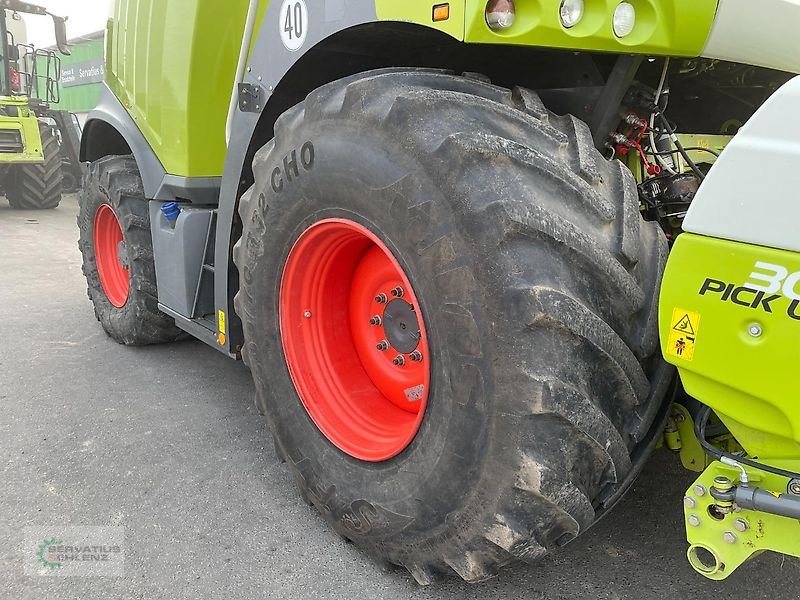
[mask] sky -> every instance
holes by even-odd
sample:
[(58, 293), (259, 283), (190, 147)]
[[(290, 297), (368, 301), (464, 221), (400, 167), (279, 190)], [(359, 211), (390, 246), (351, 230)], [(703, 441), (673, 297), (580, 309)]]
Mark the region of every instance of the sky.
[[(67, 31), (69, 39), (104, 29), (111, 9), (112, 0), (30, 0), (35, 4), (46, 7), (49, 11), (60, 16), (68, 16)], [(30, 15), (23, 15), (27, 25), (29, 43), (33, 43), (37, 47), (52, 46), (55, 42), (53, 23), (49, 17)]]

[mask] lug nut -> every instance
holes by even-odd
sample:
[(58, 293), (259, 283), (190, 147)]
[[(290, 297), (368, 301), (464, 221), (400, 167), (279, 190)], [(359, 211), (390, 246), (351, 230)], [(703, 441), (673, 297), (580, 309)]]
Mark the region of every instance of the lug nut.
[(389, 349), (389, 345), (388, 341), (384, 340), (380, 342), (379, 342), (376, 347), (378, 351), (385, 351)]
[(694, 486), (693, 490), (695, 494), (696, 495), (701, 497), (705, 495), (706, 493), (706, 488), (702, 485), (698, 484)]
[(423, 360), (423, 356), (421, 352), (418, 350), (416, 350), (411, 353), (410, 358), (411, 360), (415, 362), (419, 362)]
[(694, 514), (692, 514), (688, 516), (687, 520), (689, 524), (690, 525), (694, 527), (700, 526), (701, 524), (701, 518)]
[(737, 539), (737, 537), (735, 533), (731, 531), (725, 531), (723, 534), (723, 540), (727, 543), (732, 544), (736, 543)]
[(379, 303), (380, 304), (386, 304), (388, 300), (387, 296), (385, 294), (381, 293), (379, 295), (375, 297), (375, 302)]
[(749, 529), (749, 525), (747, 521), (743, 518), (739, 518), (734, 521), (734, 528), (741, 532), (745, 532)]
[(404, 366), (405, 364), (405, 357), (402, 355), (397, 355), (393, 360), (393, 364), (396, 366)]
[(404, 291), (402, 287), (399, 286), (391, 290), (391, 295), (396, 298), (400, 298), (404, 296)]
[(380, 316), (376, 315), (370, 319), (370, 325), (377, 326), (382, 324), (382, 320)]
[(693, 509), (696, 508), (697, 504), (696, 500), (693, 498), (689, 496), (685, 496), (684, 499), (684, 506), (689, 509)]

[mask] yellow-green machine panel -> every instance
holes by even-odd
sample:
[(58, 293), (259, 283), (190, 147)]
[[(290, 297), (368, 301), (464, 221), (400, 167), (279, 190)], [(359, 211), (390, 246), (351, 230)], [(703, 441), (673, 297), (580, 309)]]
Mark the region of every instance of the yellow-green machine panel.
[(492, 31), (487, 25), (485, 17), (487, 0), (464, 0), (449, 2), (451, 16), (447, 22), (432, 23), (432, 6), (445, 3), (428, 0), (411, 0), (404, 2), (389, 0), (376, 0), (379, 19), (413, 22), (438, 28), (455, 37), (469, 42), (519, 45), (625, 53), (646, 53), (676, 56), (699, 56), (709, 36), (717, 6), (717, 0), (699, 0), (692, 2), (677, 0), (632, 0), (636, 15), (636, 24), (632, 33), (622, 38), (615, 36), (612, 26), (612, 16), (619, 2), (615, 0), (586, 0), (584, 16), (576, 26), (569, 28), (562, 26), (559, 16), (561, 0), (515, 0), (516, 18), (512, 27), (502, 31)]
[(749, 454), (763, 459), (800, 457), (800, 404), (791, 382), (796, 371), (800, 331), (800, 254), (684, 233), (675, 243), (665, 276), (660, 299), (660, 325), (664, 357), (677, 366), (687, 393), (713, 408)]
[[(678, 428), (681, 443), (686, 442), (688, 453), (681, 448), (682, 461), (693, 455), (691, 469), (707, 467), (685, 494), (684, 507), (689, 561), (693, 568), (710, 579), (724, 579), (748, 559), (768, 549), (800, 557), (800, 528), (798, 519), (720, 499), (720, 491), (740, 489), (745, 496), (758, 490), (765, 497), (800, 509), (800, 480), (753, 466), (757, 464), (796, 473), (800, 468), (800, 406), (795, 381), (800, 333), (800, 253), (686, 233), (678, 237), (667, 265), (660, 300), (660, 325), (662, 349), (665, 358), (677, 367), (687, 393), (710, 407), (734, 437), (727, 443), (714, 440), (715, 446), (728, 453), (709, 463), (698, 456), (690, 412), (678, 406), (681, 424)], [(757, 461), (752, 464), (741, 464), (746, 459)]]
[(577, 25), (568, 29), (562, 26), (559, 15), (560, 0), (516, 0), (516, 20), (510, 28), (501, 32), (493, 32), (486, 26), (485, 15), (486, 0), (466, 0), (467, 20), (465, 30), (465, 42), (495, 43), (622, 53), (646, 53), (676, 56), (698, 56), (702, 51), (710, 32), (717, 6), (717, 0), (631, 0), (636, 16), (636, 23), (632, 32), (623, 38), (615, 36), (612, 25), (612, 16), (620, 1), (614, 0), (586, 0), (584, 16)]
[[(19, 137), (22, 149), (18, 152), (0, 152), (0, 164), (30, 164), (41, 163), (44, 159), (38, 117), (30, 110), (27, 98), (5, 97), (0, 97), (0, 106), (5, 108), (4, 114), (0, 114), (0, 137), (4, 133)], [(14, 113), (18, 116), (13, 116), (8, 113)]]
[[(216, 2), (192, 0), (117, 0), (107, 39), (107, 83), (131, 115), (168, 173), (181, 176), (208, 177), (221, 175), (226, 152), (225, 124), (247, 9), (247, 2), (231, 2), (222, 7)], [(142, 53), (143, 40), (147, 40), (148, 53)]]

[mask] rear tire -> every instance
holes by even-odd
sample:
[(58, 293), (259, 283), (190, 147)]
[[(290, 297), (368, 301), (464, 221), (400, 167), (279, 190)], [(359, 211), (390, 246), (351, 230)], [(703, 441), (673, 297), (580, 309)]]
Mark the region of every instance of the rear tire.
[[(256, 182), (239, 203), (244, 235), (233, 251), (242, 286), (235, 303), (246, 333), (243, 356), (253, 372), (259, 408), (268, 414), (276, 442), (302, 491), (337, 531), (380, 559), (406, 567), (422, 585), (451, 570), (469, 582), (482, 581), (513, 560), (534, 560), (574, 539), (622, 496), (655, 443), (665, 410), (665, 394), (673, 375), (658, 354), (656, 317), (657, 293), (668, 249), (659, 227), (641, 220), (634, 179), (621, 162), (608, 162), (595, 150), (587, 125), (570, 116), (554, 117), (529, 89), (503, 89), (478, 80), (420, 69), (378, 71), (359, 75), (321, 87), (276, 122), (274, 140), (257, 153), (253, 166)], [(338, 449), (319, 430), (300, 401), (285, 359), (279, 299), (284, 268), (295, 242), (317, 222), (343, 218), (370, 230), (394, 255), (417, 294), (431, 355), (431, 379), (426, 412), (415, 438), (400, 454), (382, 462), (364, 462)], [(302, 160), (308, 144), (313, 144), (313, 161)]]
[[(96, 317), (108, 335), (120, 344), (135, 346), (171, 342), (181, 333), (172, 319), (158, 309), (157, 289), (148, 204), (135, 159), (131, 156), (108, 156), (91, 164), (80, 197), (78, 223), (80, 234), (79, 248), (83, 259), (83, 270), (88, 286), (88, 295), (93, 304)], [(122, 238), (118, 251), (120, 264), (125, 271), (126, 282), (107, 274), (115, 267), (113, 258), (99, 250), (97, 219), (102, 216), (106, 224), (114, 217)], [(105, 261), (105, 277), (101, 277), (102, 270)]]
[(61, 155), (58, 140), (51, 126), (40, 122), (40, 129), (44, 161), (38, 164), (29, 164), (11, 165), (6, 179), (5, 190), (6, 196), (11, 207), (16, 209), (35, 210), (55, 209), (60, 203), (62, 198), (63, 178)]

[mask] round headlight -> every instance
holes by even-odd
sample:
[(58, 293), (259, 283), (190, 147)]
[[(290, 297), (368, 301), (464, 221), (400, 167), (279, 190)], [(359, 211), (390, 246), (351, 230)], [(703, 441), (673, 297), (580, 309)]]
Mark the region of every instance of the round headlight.
[(582, 18), (584, 14), (584, 0), (562, 0), (559, 11), (561, 24), (565, 28), (570, 28), (576, 25)]
[(616, 36), (621, 38), (630, 34), (634, 28), (636, 20), (636, 14), (634, 6), (627, 2), (621, 2), (614, 11), (613, 18), (613, 30)]
[(513, 25), (516, 15), (514, 0), (489, 0), (486, 7), (485, 16), (487, 24), (492, 30), (497, 31), (507, 29)]

